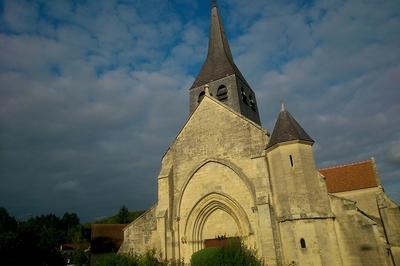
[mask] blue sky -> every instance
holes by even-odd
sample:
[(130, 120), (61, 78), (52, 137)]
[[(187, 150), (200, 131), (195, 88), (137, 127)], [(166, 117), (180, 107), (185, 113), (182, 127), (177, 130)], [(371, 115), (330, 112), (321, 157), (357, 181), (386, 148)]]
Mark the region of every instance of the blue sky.
[[(123, 204), (132, 209), (146, 209), (156, 202), (156, 180), (162, 155), (183, 124), (188, 114), (188, 90), (206, 55), (209, 19), (209, 1), (169, 0), (39, 1), (9, 0), (0, 3), (0, 203), (18, 218), (49, 212), (60, 214), (66, 211), (77, 212), (84, 221), (112, 214)], [(317, 166), (322, 167), (375, 157), (380, 175), (386, 190), (395, 200), (400, 201), (400, 2), (396, 0), (309, 1), (219, 0), (219, 5), (224, 25), (236, 63), (256, 93), (263, 126), (271, 132), (279, 109), (280, 100), (284, 100), (290, 112), (316, 141), (314, 147)]]

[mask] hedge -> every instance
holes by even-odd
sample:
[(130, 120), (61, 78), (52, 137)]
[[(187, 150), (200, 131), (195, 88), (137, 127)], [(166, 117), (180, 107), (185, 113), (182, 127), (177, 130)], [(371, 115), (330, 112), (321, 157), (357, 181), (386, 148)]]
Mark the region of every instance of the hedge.
[(212, 247), (201, 250), (193, 254), (191, 258), (191, 266), (202, 266), (206, 265), (208, 266), (233, 265), (237, 265), (239, 266), (244, 265), (255, 266), (259, 266), (263, 265), (262, 260), (257, 258), (255, 250), (250, 249), (246, 247), (243, 243), (236, 241), (230, 241), (227, 246), (221, 247)]

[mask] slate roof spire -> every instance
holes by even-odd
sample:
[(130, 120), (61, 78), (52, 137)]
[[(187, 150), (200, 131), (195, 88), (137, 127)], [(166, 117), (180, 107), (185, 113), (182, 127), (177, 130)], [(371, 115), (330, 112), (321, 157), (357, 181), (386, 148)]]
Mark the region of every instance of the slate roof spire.
[(281, 110), (277, 120), (274, 127), (273, 132), (269, 141), (267, 148), (271, 147), (279, 143), (295, 140), (300, 140), (309, 142), (313, 145), (314, 141), (305, 131), (300, 125), (287, 110), (283, 102), (282, 102), (281, 106)]
[(248, 84), (234, 62), (228, 42), (224, 32), (222, 22), (218, 11), (217, 0), (211, 0), (211, 19), (209, 37), (208, 52), (207, 57), (198, 75), (191, 88), (199, 87), (208, 83), (225, 77), (234, 74), (236, 74), (247, 86)]

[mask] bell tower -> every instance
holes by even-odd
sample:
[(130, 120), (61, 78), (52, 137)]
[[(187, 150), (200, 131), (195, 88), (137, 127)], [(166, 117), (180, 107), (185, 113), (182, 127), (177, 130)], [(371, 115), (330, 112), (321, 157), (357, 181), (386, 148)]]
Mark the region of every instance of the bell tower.
[(235, 111), (243, 115), (249, 119), (260, 125), (260, 121), (256, 97), (254, 93), (236, 65), (235, 65), (229, 45), (223, 29), (222, 22), (218, 10), (216, 0), (211, 1), (211, 19), (209, 37), (208, 51), (206, 59), (199, 73), (190, 89), (190, 97), (189, 101), (190, 105), (190, 114), (194, 111), (201, 101), (205, 94), (205, 88), (208, 84), (210, 94), (214, 97), (228, 106)]
[[(301, 262), (300, 265), (341, 265), (338, 242), (335, 234), (325, 233), (335, 231), (334, 221), (335, 217), (332, 212), (326, 187), (325, 182), (316, 168), (312, 147), (314, 141), (282, 104), (281, 109), (266, 150), (267, 160), (270, 167), (270, 177), (273, 194), (274, 208), (280, 232), (281, 244), (284, 251), (284, 260), (286, 265), (293, 261)], [(329, 250), (329, 252), (320, 252), (321, 249)], [(340, 258), (333, 263), (333, 258)]]

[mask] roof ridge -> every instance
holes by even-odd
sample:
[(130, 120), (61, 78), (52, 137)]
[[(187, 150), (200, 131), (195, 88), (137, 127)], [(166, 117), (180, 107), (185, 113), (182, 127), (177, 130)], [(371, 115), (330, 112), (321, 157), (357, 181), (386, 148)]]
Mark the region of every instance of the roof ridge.
[(122, 230), (123, 231), (124, 231), (129, 227), (136, 223), (139, 219), (140, 218), (141, 218), (157, 207), (158, 203), (158, 201), (154, 204), (147, 210), (142, 214), (135, 219), (124, 227)]
[(370, 159), (359, 161), (354, 162), (350, 163), (340, 164), (332, 166), (330, 166), (318, 169), (319, 171), (322, 170), (326, 170), (331, 169), (340, 168), (348, 166), (356, 165), (369, 162), (373, 162), (372, 161), (371, 157)]

